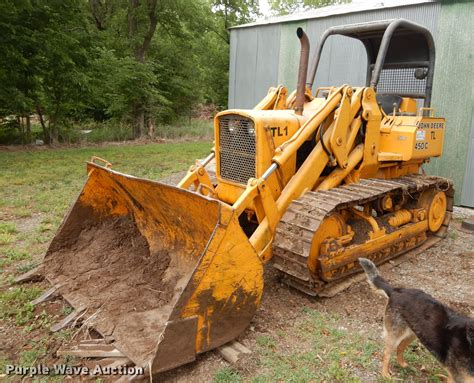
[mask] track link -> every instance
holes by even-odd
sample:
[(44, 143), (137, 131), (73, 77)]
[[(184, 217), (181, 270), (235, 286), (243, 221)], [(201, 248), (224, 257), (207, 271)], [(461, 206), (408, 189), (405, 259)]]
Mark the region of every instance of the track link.
[[(431, 246), (446, 236), (453, 209), (453, 201), (454, 191), (452, 181), (441, 177), (417, 175), (410, 175), (390, 180), (374, 179), (363, 179), (354, 184), (345, 185), (325, 191), (307, 192), (297, 200), (293, 201), (283, 216), (277, 228), (273, 246), (273, 265), (281, 274), (286, 283), (309, 295), (316, 296), (328, 287), (332, 287), (336, 282), (327, 283), (310, 273), (307, 265), (314, 233), (318, 230), (323, 219), (331, 214), (345, 209), (377, 200), (386, 194), (404, 196), (408, 198), (413, 195), (432, 188), (446, 192), (447, 200), (447, 212), (441, 228), (435, 233), (428, 233)], [(373, 256), (372, 259), (378, 264), (412, 249), (413, 246), (394, 253), (383, 259)], [(426, 241), (424, 236), (423, 241), (417, 240), (413, 247), (419, 246)], [(369, 253), (367, 257), (372, 258)]]

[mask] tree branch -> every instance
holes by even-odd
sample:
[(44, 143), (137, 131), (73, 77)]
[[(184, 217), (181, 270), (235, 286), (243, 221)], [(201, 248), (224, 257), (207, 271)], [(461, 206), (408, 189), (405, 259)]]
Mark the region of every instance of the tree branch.
[(149, 48), (151, 41), (156, 30), (158, 20), (156, 12), (157, 0), (148, 0), (147, 4), (148, 8), (148, 15), (150, 23), (142, 44), (137, 50), (137, 54), (136, 54), (138, 61), (143, 63), (145, 60), (145, 55)]

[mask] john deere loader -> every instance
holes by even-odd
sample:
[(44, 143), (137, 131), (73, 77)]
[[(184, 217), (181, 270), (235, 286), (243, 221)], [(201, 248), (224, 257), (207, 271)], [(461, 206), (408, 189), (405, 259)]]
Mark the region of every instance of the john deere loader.
[[(424, 175), (422, 165), (442, 153), (445, 119), (436, 115), (430, 105), (435, 61), (435, 49), (432, 36), (424, 26), (398, 19), (330, 28), (323, 34), (308, 73), (309, 39), (301, 28), (296, 31), (301, 47), (297, 89), (291, 93), (283, 86), (274, 87), (252, 110), (231, 109), (218, 113), (214, 119), (215, 140), (212, 152), (204, 161), (195, 163), (176, 187), (112, 170), (109, 163), (96, 158), (87, 164), (88, 178), (76, 202), (67, 215), (45, 256), (42, 268), (44, 275), (76, 310), (80, 310), (84, 321), (138, 366), (144, 366), (151, 374), (165, 371), (195, 360), (197, 354), (213, 349), (237, 337), (250, 324), (262, 298), (264, 265), (270, 261), (289, 285), (313, 296), (321, 294), (360, 270), (357, 260), (361, 255), (379, 264), (421, 245), (428, 246), (445, 236), (453, 205), (453, 185), (449, 179)], [(334, 34), (362, 41), (367, 53), (367, 83), (361, 87), (346, 85), (312, 88), (326, 39)], [(213, 159), (216, 165), (215, 177), (205, 169)]]

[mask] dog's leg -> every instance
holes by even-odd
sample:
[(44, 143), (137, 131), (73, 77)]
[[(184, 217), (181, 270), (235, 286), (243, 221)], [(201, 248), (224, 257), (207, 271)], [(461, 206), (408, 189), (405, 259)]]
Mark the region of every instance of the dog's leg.
[(391, 375), (390, 370), (390, 359), (392, 353), (396, 347), (396, 338), (394, 335), (390, 326), (385, 326), (385, 339), (384, 352), (382, 364), (382, 376), (389, 379)]
[(391, 340), (389, 341), (386, 340), (385, 345), (383, 358), (382, 365), (382, 376), (386, 378), (390, 378), (391, 375), (390, 370), (390, 358), (392, 353), (394, 349), (395, 348), (393, 343)]
[(397, 348), (397, 361), (401, 367), (406, 368), (408, 365), (405, 359), (404, 358), (404, 352), (408, 346), (416, 337), (412, 334), (411, 334), (406, 337), (402, 339)]

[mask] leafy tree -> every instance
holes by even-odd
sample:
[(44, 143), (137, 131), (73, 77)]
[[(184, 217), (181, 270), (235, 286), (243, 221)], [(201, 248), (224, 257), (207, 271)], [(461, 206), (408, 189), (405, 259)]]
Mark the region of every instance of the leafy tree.
[[(205, 25), (205, 45), (201, 46), (206, 50), (199, 52), (202, 62), (203, 74), (206, 86), (205, 93), (205, 101), (216, 105), (222, 108), (227, 106), (228, 87), (229, 53), (230, 35), (229, 28), (238, 25), (250, 22), (261, 16), (258, 0), (209, 0), (208, 10), (208, 14)], [(209, 65), (209, 58), (212, 58), (212, 65)]]
[(229, 44), (230, 42), (228, 29), (233, 26), (243, 24), (252, 21), (257, 17), (261, 15), (258, 0), (211, 0), (210, 3), (212, 12), (214, 15), (214, 22), (209, 27), (209, 29), (216, 33), (220, 37)]
[(66, 140), (72, 125), (90, 120), (105, 122), (109, 120), (131, 125), (135, 138), (152, 131), (157, 122), (170, 122), (176, 118), (189, 115), (197, 104), (213, 104), (225, 108), (227, 101), (229, 50), (229, 26), (250, 21), (259, 14), (257, 0), (92, 0), (85, 1), (65, 0), (5, 0), (0, 3), (0, 34), (3, 38), (0, 59), (0, 120), (9, 116), (7, 126), (25, 127), (28, 134), (30, 114), (38, 116), (46, 144)]
[(338, 4), (350, 3), (352, 0), (268, 0), (272, 13), (276, 15), (285, 15), (294, 13), (301, 12), (312, 9), (317, 8)]
[(35, 111), (38, 115), (43, 129), (43, 138), (46, 143), (51, 143), (60, 139), (60, 126), (71, 111), (79, 111), (87, 92), (87, 77), (84, 73), (87, 63), (87, 49), (89, 42), (87, 32), (84, 26), (84, 14), (79, 3), (73, 0), (25, 0), (21, 1), (5, 0), (0, 3), (0, 35), (2, 35), (2, 48), (0, 52), (0, 103), (3, 115), (12, 114), (22, 116), (28, 116)]

